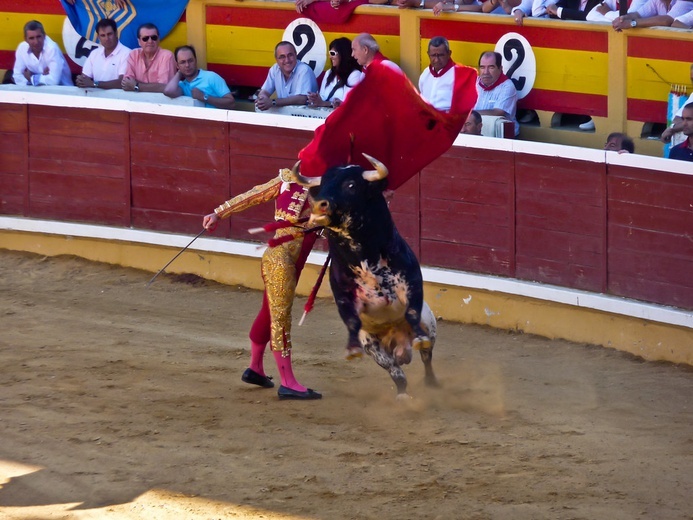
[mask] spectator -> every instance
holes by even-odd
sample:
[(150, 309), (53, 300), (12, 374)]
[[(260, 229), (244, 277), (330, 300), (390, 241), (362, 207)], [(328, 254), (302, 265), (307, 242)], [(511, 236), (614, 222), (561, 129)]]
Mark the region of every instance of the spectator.
[(488, 51), (482, 53), (479, 60), (479, 79), (477, 83), (478, 100), (474, 108), (482, 115), (492, 115), (505, 117), (513, 121), (515, 126), (515, 136), (519, 135), (519, 124), (516, 119), (517, 92), (512, 80), (503, 74), (502, 63), (502, 56), (496, 52)]
[(674, 17), (674, 21), (672, 22), (671, 27), (678, 28), (693, 28), (693, 8), (685, 10), (686, 5), (681, 2), (688, 1), (689, 3), (689, 8), (691, 0), (677, 0), (682, 4), (678, 7), (683, 11), (684, 10), (687, 12), (674, 12), (672, 9), (672, 17)]
[(457, 80), (456, 67), (460, 67), (451, 59), (451, 52), (448, 40), (441, 36), (436, 36), (429, 41), (428, 48), (428, 53), (430, 64), (421, 74), (419, 80), (419, 91), (424, 99), (438, 110), (446, 112), (450, 111)]
[[(674, 116), (671, 126), (665, 129), (661, 135), (660, 139), (665, 143), (672, 142), (672, 138), (677, 134), (681, 132), (683, 127), (682, 122), (682, 116), (683, 108), (689, 103), (693, 103), (693, 93), (688, 98), (688, 99), (682, 102), (681, 107)], [(690, 79), (693, 84), (693, 64), (690, 65)]]
[(389, 67), (400, 72), (402, 71), (399, 66), (384, 56), (381, 52), (378, 44), (371, 34), (365, 33), (361, 33), (355, 37), (351, 45), (352, 51), (352, 55), (362, 68), (364, 75), (368, 66), (374, 62), (380, 62)]
[(682, 120), (682, 133), (686, 136), (686, 140), (678, 145), (671, 148), (669, 155), (670, 159), (684, 160), (685, 161), (693, 162), (693, 141), (691, 141), (691, 137), (693, 134), (693, 103), (689, 103), (683, 107), (681, 122)]
[(482, 129), (483, 125), (482, 118), (478, 111), (472, 110), (469, 115), (463, 126), (461, 133), (471, 135), (482, 135)]
[(594, 7), (600, 3), (600, 0), (559, 0), (558, 2), (549, 4), (546, 7), (546, 12), (552, 17), (563, 19), (585, 21), (587, 15)]
[(617, 31), (639, 27), (671, 26), (675, 18), (679, 18), (693, 10), (693, 1), (687, 0), (649, 0), (636, 12), (632, 12), (625, 15), (616, 17), (612, 23), (612, 27)]
[(259, 204), (275, 200), (275, 221), (293, 224), (293, 227), (282, 227), (277, 230), (275, 238), (282, 239), (277, 246), (266, 248), (261, 261), (261, 272), (265, 289), (261, 308), (250, 329), (251, 355), (250, 366), (246, 369), (241, 378), (243, 382), (265, 388), (273, 388), (274, 384), (264, 371), (264, 353), (269, 343), (282, 382), (278, 392), (279, 399), (315, 400), (322, 398), (321, 394), (300, 384), (293, 373), (292, 364), (292, 343), (291, 339), (292, 309), (296, 286), (302, 269), (316, 239), (316, 233), (302, 233), (296, 230), (306, 225), (304, 220), (311, 214), (311, 201), (308, 189), (294, 182), (291, 170), (282, 169), (277, 177), (225, 202), (203, 218), (203, 228), (214, 230), (219, 220)]
[(311, 106), (336, 108), (346, 97), (348, 93), (362, 78), (360, 65), (351, 55), (351, 40), (345, 37), (341, 37), (332, 41), (329, 46), (329, 53), (331, 64), (331, 69), (325, 73), (319, 92), (312, 92), (308, 94), (308, 101)]
[(105, 89), (122, 89), (122, 80), (126, 72), (128, 56), (131, 50), (125, 46), (119, 41), (116, 22), (107, 18), (99, 21), (96, 26), (96, 30), (100, 46), (91, 51), (86, 61), (81, 74), (77, 76), (76, 83), (77, 87), (87, 88), (91, 87)]
[[(612, 23), (616, 17), (620, 16), (621, 0), (605, 0), (593, 8), (587, 15), (586, 20), (588, 21), (605, 22)], [(648, 0), (623, 0), (627, 2), (627, 12), (630, 13), (636, 12), (646, 4)]]
[(604, 146), (604, 150), (609, 151), (615, 151), (620, 154), (627, 153), (634, 153), (635, 148), (633, 140), (625, 134), (617, 132), (612, 132), (607, 138), (607, 140)]
[(13, 77), (15, 84), (28, 86), (50, 85), (48, 86), (61, 85), (72, 86), (73, 82), (69, 68), (60, 48), (51, 38), (46, 35), (43, 25), (37, 21), (33, 20), (26, 23), (24, 27), (24, 33), (25, 41), (20, 43), (16, 50)]
[[(256, 108), (263, 111), (275, 106), (306, 105), (308, 93), (317, 91), (317, 81), (311, 67), (297, 59), (297, 53), (293, 44), (287, 41), (281, 41), (275, 47), (274, 53), (276, 62), (270, 69), (267, 77), (259, 92), (255, 103)], [(269, 99), (276, 90), (276, 99)]]
[(205, 103), (205, 107), (225, 109), (229, 110), (234, 108), (235, 100), (223, 78), (214, 72), (198, 69), (196, 58), (196, 52), (193, 46), (185, 45), (175, 49), (174, 56), (176, 60), (178, 71), (168, 83), (163, 92), (168, 97), (175, 98), (185, 95)]
[(126, 73), (122, 81), (122, 90), (140, 92), (163, 92), (167, 84), (176, 73), (176, 63), (172, 52), (159, 47), (159, 32), (157, 27), (150, 23), (145, 23), (138, 28), (137, 33), (140, 49), (132, 50), (128, 56)]

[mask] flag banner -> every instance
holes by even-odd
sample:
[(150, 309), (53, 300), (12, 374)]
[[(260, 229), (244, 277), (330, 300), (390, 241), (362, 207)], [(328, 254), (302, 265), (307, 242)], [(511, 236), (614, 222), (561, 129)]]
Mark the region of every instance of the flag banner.
[(65, 0), (60, 0), (73, 27), (80, 35), (90, 41), (97, 42), (96, 25), (101, 19), (110, 18), (114, 20), (119, 30), (120, 41), (126, 46), (132, 49), (140, 48), (137, 37), (137, 28), (143, 23), (152, 23), (156, 25), (161, 39), (168, 35), (178, 22), (186, 7), (189, 0), (125, 0), (121, 3), (125, 6), (121, 9), (115, 0), (76, 0), (73, 6)]
[(375, 62), (369, 66), (364, 79), (354, 87), (345, 100), (326, 120), (324, 124), (317, 128), (313, 139), (299, 154), (301, 174), (314, 177), (323, 175), (328, 168), (349, 164), (358, 164), (369, 170), (373, 168), (362, 154), (366, 153), (382, 162), (389, 169), (388, 184), (389, 189), (396, 189), (445, 152), (452, 146), (477, 98), (476, 88), (477, 72), (473, 68), (459, 65), (455, 66), (456, 77), (451, 110), (447, 113), (437, 110), (423, 99), (405, 75), (381, 63)]

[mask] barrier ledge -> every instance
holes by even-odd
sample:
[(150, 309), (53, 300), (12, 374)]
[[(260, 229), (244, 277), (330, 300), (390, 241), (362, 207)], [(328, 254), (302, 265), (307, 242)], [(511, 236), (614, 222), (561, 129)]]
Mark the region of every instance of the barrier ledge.
[[(423, 267), (423, 274), (427, 301), (440, 319), (485, 325), (497, 328), (604, 346), (631, 353), (647, 360), (693, 364), (693, 313), (674, 308), (553, 286), (443, 269)], [(52, 256), (61, 255), (75, 255), (91, 260), (157, 272), (178, 251), (190, 241), (190, 236), (71, 223), (8, 217), (0, 217), (0, 248)], [(181, 256), (167, 269), (168, 273), (190, 273), (222, 283), (262, 290), (259, 263), (264, 247), (257, 244), (224, 239), (200, 238), (189, 248), (199, 254)], [(325, 253), (313, 251), (309, 257), (298, 291), (300, 295), (308, 295), (325, 259)], [(319, 297), (330, 297), (328, 284), (323, 284)]]
[(56, 107), (93, 109), (176, 117), (212, 121), (235, 123), (313, 131), (324, 122), (324, 118), (297, 117), (276, 113), (260, 113), (241, 110), (228, 110), (208, 108), (201, 102), (187, 96), (182, 96), (172, 99), (161, 93), (138, 93), (119, 90), (86, 89), (64, 86), (51, 86), (31, 87), (11, 85), (1, 85), (0, 90), (0, 103), (34, 105), (42, 105)]
[[(301, 117), (274, 112), (262, 113), (237, 110), (226, 110), (206, 108), (202, 103), (185, 96), (173, 99), (158, 93), (140, 93), (71, 87), (28, 87), (3, 84), (0, 88), (2, 95), (0, 103), (29, 104), (117, 111), (215, 121), (279, 128), (313, 131), (324, 122), (324, 118)], [(459, 146), (564, 158), (626, 166), (635, 168), (693, 175), (693, 168), (686, 162), (638, 154), (622, 154), (596, 149), (558, 144), (458, 134), (453, 146)]]

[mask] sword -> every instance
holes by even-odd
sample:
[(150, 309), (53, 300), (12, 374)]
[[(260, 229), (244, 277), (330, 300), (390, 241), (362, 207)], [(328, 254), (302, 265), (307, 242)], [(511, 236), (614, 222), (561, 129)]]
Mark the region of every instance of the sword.
[(187, 249), (188, 249), (193, 242), (203, 234), (206, 230), (204, 227), (191, 241), (172, 258), (167, 264), (152, 277), (146, 285), (145, 288), (148, 288), (159, 275), (179, 256)]

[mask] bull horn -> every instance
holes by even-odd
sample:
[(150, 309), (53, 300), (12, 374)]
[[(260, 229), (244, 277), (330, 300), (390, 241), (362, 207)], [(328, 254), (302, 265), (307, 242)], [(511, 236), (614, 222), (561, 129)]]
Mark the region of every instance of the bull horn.
[(371, 156), (367, 154), (363, 153), (363, 156), (374, 166), (375, 170), (364, 171), (362, 175), (364, 179), (370, 182), (381, 180), (387, 177), (389, 172), (386, 166), (381, 162)]
[(293, 167), (291, 172), (293, 177), (298, 184), (308, 187), (313, 187), (321, 185), (321, 177), (306, 177), (300, 174), (299, 169), (301, 161), (302, 160), (298, 160)]

